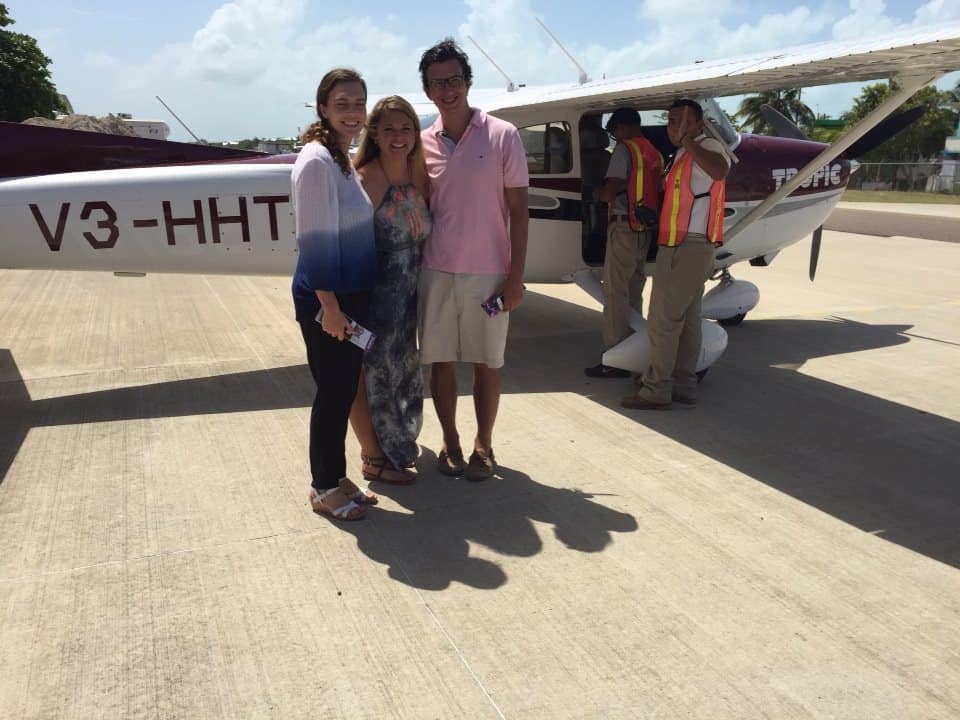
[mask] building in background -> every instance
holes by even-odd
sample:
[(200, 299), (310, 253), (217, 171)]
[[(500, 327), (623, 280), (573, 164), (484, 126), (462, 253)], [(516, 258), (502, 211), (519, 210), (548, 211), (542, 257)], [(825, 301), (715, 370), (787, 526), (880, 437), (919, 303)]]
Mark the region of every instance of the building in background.
[(169, 137), (170, 130), (169, 126), (162, 120), (146, 119), (135, 119), (128, 113), (118, 113), (117, 116), (123, 123), (131, 129), (136, 136), (149, 139), (161, 140), (165, 140)]
[(929, 178), (927, 190), (934, 192), (960, 192), (960, 125), (953, 137), (946, 138), (942, 164), (939, 175)]
[(275, 139), (260, 139), (254, 148), (256, 151), (272, 154), (281, 154), (294, 152), (296, 140), (287, 138), (277, 138)]

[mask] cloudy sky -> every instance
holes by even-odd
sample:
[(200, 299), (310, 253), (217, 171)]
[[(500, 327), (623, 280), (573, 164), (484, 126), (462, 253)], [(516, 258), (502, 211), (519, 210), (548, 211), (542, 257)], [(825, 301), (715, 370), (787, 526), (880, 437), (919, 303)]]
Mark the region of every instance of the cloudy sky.
[[(70, 99), (77, 112), (95, 115), (128, 111), (137, 117), (165, 119), (171, 127), (171, 139), (190, 139), (154, 97), (160, 95), (199, 136), (212, 140), (293, 135), (312, 120), (312, 110), (304, 109), (324, 71), (336, 65), (353, 66), (365, 75), (372, 95), (400, 92), (412, 100), (423, 100), (416, 68), (421, 51), (443, 37), (452, 34), (471, 55), (476, 87), (502, 86), (504, 81), (466, 38), (471, 35), (516, 81), (528, 84), (575, 81), (576, 75), (532, 18), (540, 17), (594, 78), (636, 73), (704, 59), (714, 59), (825, 40), (869, 37), (909, 27), (960, 19), (960, 0), (652, 0), (603, 4), (589, 1), (475, 0), (442, 3), (324, 2), (301, 0), (237, 0), (225, 3), (201, 0), (136, 3), (101, 0), (3, 0), (16, 23), (11, 29), (33, 35), (52, 62), (53, 81)], [(836, 114), (847, 109), (859, 85), (811, 89), (804, 94), (805, 101), (818, 112)], [(955, 73), (939, 83), (952, 88), (960, 75)]]

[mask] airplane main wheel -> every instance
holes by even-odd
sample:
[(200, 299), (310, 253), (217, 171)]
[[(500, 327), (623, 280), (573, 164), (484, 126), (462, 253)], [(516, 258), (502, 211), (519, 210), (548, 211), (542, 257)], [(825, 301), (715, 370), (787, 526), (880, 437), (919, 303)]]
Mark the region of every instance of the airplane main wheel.
[(706, 368), (696, 373), (697, 379), (698, 379), (698, 383), (701, 382), (710, 369)]
[(731, 327), (740, 325), (743, 321), (745, 319), (746, 313), (741, 313), (730, 317), (721, 319), (718, 321), (721, 326), (727, 327)]

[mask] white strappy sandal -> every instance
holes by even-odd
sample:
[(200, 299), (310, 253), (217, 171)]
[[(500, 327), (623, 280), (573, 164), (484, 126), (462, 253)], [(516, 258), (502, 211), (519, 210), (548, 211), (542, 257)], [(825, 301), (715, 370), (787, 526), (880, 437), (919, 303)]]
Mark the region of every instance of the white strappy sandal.
[[(343, 478), (339, 484), (340, 489), (344, 490), (344, 493), (349, 500), (353, 501), (359, 505), (377, 505), (380, 497), (368, 489), (362, 488), (348, 478)], [(344, 487), (344, 483), (348, 483), (355, 488), (351, 493)]]
[(348, 498), (348, 502), (336, 507), (331, 507), (324, 502), (325, 498), (338, 491), (342, 492), (341, 488), (337, 487), (318, 493), (316, 489), (311, 487), (309, 499), (314, 513), (331, 516), (334, 520), (347, 521), (355, 521), (363, 519), (366, 515), (366, 509), (356, 502)]

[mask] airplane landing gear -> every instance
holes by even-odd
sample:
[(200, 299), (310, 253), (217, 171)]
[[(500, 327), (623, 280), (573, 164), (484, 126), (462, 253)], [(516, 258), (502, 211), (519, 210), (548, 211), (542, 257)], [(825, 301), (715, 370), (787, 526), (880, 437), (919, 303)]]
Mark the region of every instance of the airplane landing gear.
[(722, 326), (727, 327), (731, 327), (740, 325), (745, 318), (747, 313), (740, 313), (731, 317), (719, 319), (718, 321)]
[(718, 285), (705, 294), (702, 301), (701, 313), (703, 318), (716, 320), (723, 326), (735, 326), (740, 324), (744, 319), (747, 313), (759, 303), (759, 290), (752, 282), (734, 279), (727, 268), (723, 268), (720, 272)]
[[(602, 364), (642, 374), (650, 365), (650, 348), (645, 320), (632, 308), (629, 313), (629, 325), (635, 332), (615, 346), (606, 350), (602, 356)], [(701, 324), (702, 331), (700, 351), (696, 370), (699, 378), (721, 356), (727, 347), (728, 339), (726, 331), (716, 323), (704, 321)], [(598, 302), (603, 303), (602, 286), (597, 274), (587, 268), (574, 273), (573, 281)]]

